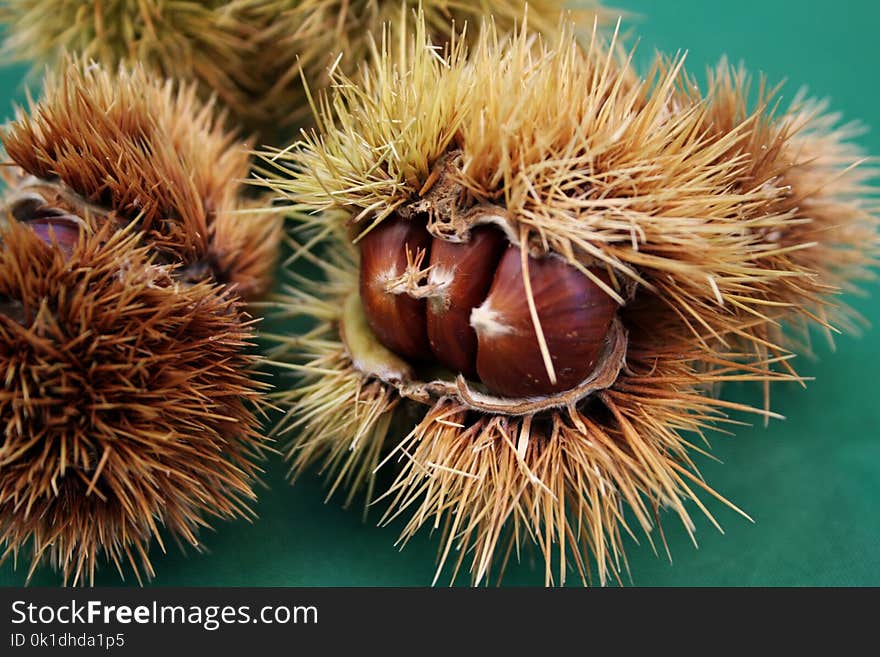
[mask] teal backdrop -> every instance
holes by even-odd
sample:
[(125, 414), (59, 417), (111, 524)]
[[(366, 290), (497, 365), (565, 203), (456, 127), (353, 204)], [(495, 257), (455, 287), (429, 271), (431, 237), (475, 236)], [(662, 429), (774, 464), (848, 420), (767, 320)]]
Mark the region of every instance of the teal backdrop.
[[(707, 504), (725, 529), (723, 535), (705, 521), (697, 519), (697, 548), (671, 515), (663, 523), (673, 560), (655, 554), (647, 543), (627, 542), (631, 576), (624, 583), (647, 586), (712, 585), (880, 585), (880, 325), (880, 285), (865, 286), (871, 297), (846, 298), (876, 327), (859, 336), (841, 336), (833, 348), (817, 339), (815, 359), (798, 358), (799, 373), (816, 379), (805, 390), (793, 384), (776, 387), (772, 407), (788, 419), (741, 428), (735, 437), (714, 436), (713, 449), (720, 462), (699, 460), (707, 481), (753, 516), (753, 524), (717, 503)], [(775, 81), (787, 80), (781, 95), (790, 100), (802, 85), (819, 97), (828, 97), (845, 119), (859, 120), (869, 129), (860, 140), (868, 152), (880, 155), (880, 86), (877, 82), (880, 63), (880, 3), (870, 0), (830, 3), (825, 0), (739, 0), (735, 2), (618, 0), (614, 5), (630, 13), (624, 28), (640, 36), (639, 59), (644, 63), (654, 51), (687, 51), (688, 69), (699, 76), (724, 55)], [(437, 542), (423, 533), (401, 551), (395, 545), (398, 527), (377, 527), (375, 512), (363, 523), (359, 507), (344, 511), (334, 499), (327, 503), (316, 472), (304, 477), (292, 488), (285, 480), (285, 466), (274, 458), (269, 461), (255, 521), (226, 523), (203, 535), (205, 552), (181, 551), (172, 543), (167, 554), (152, 550), (156, 585), (289, 586), (399, 586), (431, 583)], [(23, 100), (25, 67), (0, 68), (0, 116), (9, 117), (13, 102)], [(509, 567), (504, 585), (541, 585), (542, 569), (528, 554), (521, 563)], [(25, 582), (28, 563), (0, 567), (1, 585), (19, 585)], [(726, 396), (760, 405), (760, 395), (749, 387), (729, 387)], [(43, 568), (32, 577), (34, 585), (58, 584), (59, 576)], [(120, 577), (105, 563), (96, 584), (119, 585)]]

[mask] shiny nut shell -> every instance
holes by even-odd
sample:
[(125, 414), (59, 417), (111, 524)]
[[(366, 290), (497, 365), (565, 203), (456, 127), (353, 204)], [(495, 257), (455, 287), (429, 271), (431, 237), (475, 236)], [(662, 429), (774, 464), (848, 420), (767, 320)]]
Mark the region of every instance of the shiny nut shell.
[(80, 225), (78, 221), (63, 217), (47, 218), (35, 219), (25, 222), (42, 241), (51, 246), (57, 246), (67, 258), (71, 256), (80, 239)]
[(424, 225), (419, 222), (390, 217), (372, 230), (360, 240), (361, 265), (359, 284), (359, 290), (369, 326), (383, 345), (400, 356), (414, 360), (423, 360), (431, 357), (431, 352), (428, 338), (425, 300), (413, 298), (405, 293), (391, 293), (387, 291), (387, 284), (407, 271), (407, 249), (413, 257), (421, 250), (428, 252), (431, 244), (431, 237)]
[(506, 243), (504, 235), (494, 227), (485, 226), (474, 229), (468, 242), (459, 244), (435, 238), (431, 250), (429, 282), (439, 286), (438, 294), (430, 297), (427, 306), (427, 327), (431, 348), (437, 360), (445, 366), (470, 378), (476, 378), (477, 336), (469, 321), (472, 310), (483, 302), (491, 286), (495, 270)]
[[(576, 386), (592, 372), (617, 309), (617, 303), (582, 272), (557, 257), (528, 258), (529, 278), (538, 315), (556, 377), (555, 383), (550, 380), (541, 352), (537, 335), (530, 312), (522, 274), (521, 255), (518, 248), (510, 246), (501, 258), (489, 294), (484, 303), (473, 311), (471, 321), (478, 338), (477, 371), (482, 382), (495, 393), (511, 397), (536, 397), (563, 391)], [(605, 277), (604, 273), (594, 270), (597, 276)]]

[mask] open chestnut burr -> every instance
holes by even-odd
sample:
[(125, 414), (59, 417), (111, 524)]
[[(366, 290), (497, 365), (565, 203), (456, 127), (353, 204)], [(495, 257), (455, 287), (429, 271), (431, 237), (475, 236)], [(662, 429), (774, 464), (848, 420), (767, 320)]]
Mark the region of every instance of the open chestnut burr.
[(44, 93), (1, 132), (7, 159), (0, 172), (5, 187), (0, 203), (0, 368), (6, 373), (0, 404), (3, 432), (0, 449), (0, 561), (9, 556), (54, 568), (71, 584), (91, 583), (103, 562), (140, 579), (154, 575), (149, 549), (169, 539), (199, 547), (199, 531), (216, 521), (249, 515), (266, 443), (258, 416), (266, 386), (253, 371), (263, 360), (251, 351), (255, 324), (244, 305), (268, 288), (280, 230), (278, 217), (252, 207), (263, 202), (242, 194), (240, 179), (248, 172), (248, 147), (224, 129), (210, 107), (197, 101), (194, 88), (178, 87), (139, 68), (112, 70), (74, 60), (47, 78)]
[[(703, 95), (678, 62), (659, 58), (647, 78), (632, 69), (632, 59), (596, 33), (584, 44), (569, 30), (553, 43), (542, 43), (527, 28), (504, 40), (487, 29), (471, 51), (455, 40), (442, 53), (432, 45), (421, 15), (407, 34), (380, 50), (357, 81), (340, 76), (330, 98), (318, 105), (322, 134), (310, 134), (289, 148), (265, 154), (284, 174), (263, 181), (288, 200), (304, 241), (300, 254), (320, 270), (317, 276), (296, 275), (285, 304), (287, 315), (304, 317), (314, 326), (306, 335), (279, 338), (278, 358), (289, 358), (299, 380), (279, 396), (293, 477), (316, 463), (349, 503), (359, 491), (386, 508), (382, 522), (403, 519), (401, 545), (423, 529), (441, 534), (437, 575), (468, 570), (473, 583), (485, 582), (533, 544), (544, 558), (546, 584), (565, 583), (568, 572), (601, 584), (624, 579), (626, 536), (642, 532), (653, 545), (666, 539), (657, 529), (662, 517), (673, 514), (692, 535), (695, 512), (714, 520), (709, 496), (739, 511), (702, 478), (693, 455), (704, 434), (734, 411), (779, 417), (717, 396), (726, 382), (798, 381), (788, 362), (798, 346), (778, 328), (788, 323), (831, 325), (828, 290), (864, 276), (877, 243), (876, 218), (863, 202), (868, 175), (851, 166), (859, 156), (811, 106), (780, 110), (769, 96), (747, 112), (746, 79), (722, 64)], [(385, 490), (376, 490), (383, 467), (394, 478)]]

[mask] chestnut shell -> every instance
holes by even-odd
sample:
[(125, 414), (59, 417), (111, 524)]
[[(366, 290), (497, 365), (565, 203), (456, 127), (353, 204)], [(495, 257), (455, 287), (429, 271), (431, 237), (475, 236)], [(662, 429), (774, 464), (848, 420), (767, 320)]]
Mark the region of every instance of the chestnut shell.
[(505, 247), (505, 237), (494, 227), (484, 226), (473, 230), (469, 241), (465, 243), (455, 243), (435, 238), (431, 250), (431, 277), (436, 280), (449, 280), (449, 285), (438, 296), (430, 297), (427, 306), (427, 328), (432, 351), (437, 360), (445, 366), (470, 378), (477, 377), (477, 335), (470, 322), (471, 311), (483, 302), (491, 286), (498, 261)]
[[(540, 348), (538, 338), (528, 305), (519, 247), (510, 246), (502, 256), (486, 301), (472, 314), (478, 340), (477, 369), (480, 380), (494, 393), (512, 397), (535, 397), (564, 391), (576, 386), (593, 372), (617, 308), (617, 303), (593, 281), (573, 266), (556, 257), (528, 258), (528, 273), (536, 308), (556, 378), (555, 383), (550, 380)], [(594, 274), (607, 280), (605, 273), (593, 269)]]
[(407, 268), (407, 250), (414, 256), (420, 250), (429, 251), (432, 238), (423, 224), (394, 217), (381, 222), (360, 240), (361, 264), (359, 289), (369, 325), (381, 343), (400, 356), (415, 360), (425, 360), (431, 356), (427, 327), (426, 302), (402, 293), (398, 294), (388, 292), (386, 286), (389, 281), (404, 274)]

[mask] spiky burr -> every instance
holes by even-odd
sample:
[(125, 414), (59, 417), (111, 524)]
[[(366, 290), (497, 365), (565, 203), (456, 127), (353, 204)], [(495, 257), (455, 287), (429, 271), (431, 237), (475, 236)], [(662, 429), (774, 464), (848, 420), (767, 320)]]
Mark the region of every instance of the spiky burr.
[(210, 105), (201, 105), (192, 86), (179, 88), (138, 68), (112, 71), (73, 60), (47, 81), (44, 95), (4, 130), (6, 188), (0, 207), (0, 371), (5, 372), (0, 397), (0, 539), (5, 557), (30, 556), (33, 568), (45, 561), (72, 583), (91, 582), (98, 566), (107, 559), (123, 573), (130, 568), (138, 578), (153, 575), (148, 549), (167, 539), (199, 547), (198, 531), (218, 519), (247, 517), (267, 440), (257, 419), (266, 386), (255, 372), (260, 361), (253, 347), (255, 323), (244, 305), (268, 288), (280, 235), (277, 215), (255, 206), (265, 204), (242, 193), (241, 180), (248, 172), (248, 147), (223, 130)]
[[(468, 565), (473, 582), (482, 582), (527, 543), (535, 542), (545, 558), (547, 583), (563, 583), (570, 568), (586, 582), (594, 563), (602, 584), (621, 575), (626, 507), (650, 541), (666, 509), (692, 533), (694, 511), (711, 516), (700, 494), (725, 500), (701, 478), (691, 457), (697, 436), (726, 421), (730, 410), (774, 416), (769, 410), (750, 409), (715, 396), (722, 382), (798, 380), (785, 366), (796, 344), (779, 338), (777, 323), (832, 322), (831, 297), (836, 285), (865, 275), (877, 248), (876, 209), (863, 173), (854, 173), (855, 149), (801, 103), (779, 114), (765, 98), (749, 111), (736, 75), (723, 66), (705, 94), (698, 91), (678, 59), (658, 58), (644, 78), (631, 67), (631, 53), (595, 34), (582, 46), (571, 29), (550, 43), (525, 28), (505, 40), (486, 26), (471, 46), (452, 38), (441, 55), (432, 45), (428, 23), (422, 16), (376, 52), (358, 81), (342, 77), (319, 106), (319, 129), (287, 149), (264, 156), (286, 173), (262, 181), (287, 201), (308, 246), (298, 252), (323, 272), (313, 280), (298, 274), (289, 290), (289, 310), (315, 322), (309, 334), (280, 340), (276, 355), (289, 358), (302, 377), (282, 398), (291, 408), (281, 432), (290, 431), (289, 455), (295, 475), (316, 461), (330, 474), (331, 490), (374, 492), (376, 468), (397, 468), (384, 519), (406, 517), (403, 543), (425, 525), (443, 530), (439, 564)], [(441, 351), (448, 341), (419, 337), (422, 313), (452, 289), (463, 269), (439, 270), (435, 254), (448, 243), (475, 252), (474, 233), (489, 225), (517, 256), (509, 264), (488, 248), (467, 261), (467, 273), (492, 279), (486, 301), (468, 301), (477, 344), (476, 368), (444, 369), (459, 355)], [(565, 344), (604, 335), (594, 369), (581, 383), (561, 392), (554, 386), (560, 367), (584, 365)], [(556, 299), (584, 298), (596, 321), (594, 333), (581, 313), (563, 312)], [(481, 330), (517, 341), (485, 353)], [(578, 293), (563, 296), (562, 280)]]
[(253, 337), (252, 327), (235, 295), (207, 283), (184, 285), (176, 280), (174, 267), (155, 263), (148, 246), (139, 246), (137, 232), (98, 228), (87, 218), (80, 238), (68, 253), (32, 229), (28, 221), (13, 221), (3, 230), (0, 257), (0, 368), (5, 374), (0, 403), (4, 441), (0, 450), (0, 535), (6, 556), (29, 552), (34, 566), (45, 560), (73, 584), (92, 581), (97, 563), (108, 558), (121, 572), (129, 567), (137, 574), (153, 574), (147, 550), (152, 541), (162, 544), (161, 530), (180, 542), (198, 546), (197, 531), (214, 519), (247, 515), (264, 441), (253, 409), (262, 386), (249, 374), (255, 358), (245, 352)]
[[(354, 74), (368, 53), (372, 39), (380, 39), (385, 23), (396, 23), (422, 5), (435, 36), (441, 39), (451, 36), (454, 24), (460, 29), (467, 21), (471, 35), (477, 35), (480, 17), (491, 13), (502, 29), (511, 28), (526, 5), (525, 1), (479, 2), (368, 0), (215, 0), (203, 2), (181, 2), (165, 0), (9, 0), (0, 10), (0, 21), (11, 25), (3, 53), (9, 57), (57, 64), (70, 51), (112, 67), (120, 63), (141, 63), (166, 78), (196, 82), (202, 99), (216, 95), (222, 105), (228, 108), (236, 125), (260, 134), (267, 143), (275, 143), (279, 127), (310, 121), (309, 99), (303, 81), (315, 92), (330, 82), (328, 71), (335, 67)], [(564, 3), (554, 0), (529, 3), (532, 25), (549, 35), (557, 32), (559, 12)], [(608, 16), (589, 1), (574, 12), (586, 22)]]

